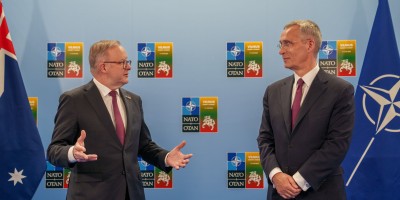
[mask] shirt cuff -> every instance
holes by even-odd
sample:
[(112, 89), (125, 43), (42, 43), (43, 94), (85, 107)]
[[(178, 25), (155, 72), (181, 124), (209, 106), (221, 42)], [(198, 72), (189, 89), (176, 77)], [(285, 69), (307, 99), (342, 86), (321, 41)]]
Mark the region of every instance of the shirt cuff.
[(275, 174), (282, 172), (282, 170), (278, 167), (277, 167), (272, 170), (271, 171), (269, 174), (269, 178), (273, 184), (273, 180), (272, 179)]
[(296, 172), (293, 176), (293, 178), (296, 182), (298, 185), (299, 186), (300, 186), (303, 191), (307, 191), (311, 186), (310, 185), (302, 176), (299, 172)]
[(69, 163), (75, 163), (76, 161), (75, 157), (73, 156), (73, 152), (74, 146), (71, 146), (68, 151), (68, 159)]
[(166, 155), (164, 160), (166, 167), (170, 167), (167, 163), (167, 158), (169, 155), (169, 151)]

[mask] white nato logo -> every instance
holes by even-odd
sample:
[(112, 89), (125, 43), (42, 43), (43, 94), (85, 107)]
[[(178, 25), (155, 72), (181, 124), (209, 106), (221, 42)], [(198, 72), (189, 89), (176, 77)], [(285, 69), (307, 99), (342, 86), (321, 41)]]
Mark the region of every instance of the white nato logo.
[(151, 49), (148, 47), (146, 46), (141, 49), (141, 54), (146, 57), (148, 57), (151, 53)]
[(189, 101), (188, 103), (187, 101), (185, 108), (189, 111), (191, 112), (195, 110), (196, 106), (196, 105), (193, 101)]
[(141, 159), (143, 160), (139, 161), (144, 167), (146, 167), (150, 165), (151, 164), (148, 164), (145, 160)]
[(58, 57), (61, 53), (62, 52), (60, 48), (56, 46), (51, 49), (51, 53), (53, 56), (54, 57)]
[(322, 48), (322, 52), (326, 55), (331, 55), (333, 51), (333, 48), (328, 44), (326, 45)]
[(230, 51), (231, 54), (236, 57), (240, 55), (241, 51), (241, 49), (237, 46), (236, 45), (232, 47)]
[[(392, 128), (388, 127), (389, 123), (396, 118), (400, 117), (400, 113), (396, 112), (400, 107), (399, 91), (400, 87), (400, 76), (391, 74), (387, 74), (378, 77), (371, 82), (369, 86), (363, 85), (360, 86), (365, 93), (364, 94), (362, 100), (362, 104), (364, 112), (369, 121), (376, 126), (376, 134), (383, 130), (383, 129), (388, 132), (400, 132), (400, 127)], [(372, 112), (366, 104), (366, 100), (367, 96), (369, 97), (379, 105), (378, 119), (373, 119), (368, 112)], [(388, 78), (397, 79), (396, 83), (388, 89), (384, 88), (374, 87), (374, 84), (383, 79), (387, 79)], [(399, 126), (399, 124), (396, 125)]]
[(233, 166), (237, 167), (241, 165), (242, 161), (240, 158), (241, 157), (235, 156), (231, 159), (230, 163), (231, 162)]

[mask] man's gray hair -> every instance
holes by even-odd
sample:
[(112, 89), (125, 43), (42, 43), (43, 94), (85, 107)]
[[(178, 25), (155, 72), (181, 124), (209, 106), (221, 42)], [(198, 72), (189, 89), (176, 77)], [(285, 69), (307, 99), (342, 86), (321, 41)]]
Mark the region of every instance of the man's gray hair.
[(288, 29), (289, 27), (296, 26), (296, 25), (299, 26), (303, 39), (307, 39), (304, 37), (310, 36), (314, 39), (316, 47), (315, 52), (317, 55), (319, 50), (320, 46), (321, 48), (322, 39), (322, 35), (319, 26), (314, 22), (310, 20), (294, 20), (296, 21), (289, 22), (289, 23), (285, 25), (284, 30)]

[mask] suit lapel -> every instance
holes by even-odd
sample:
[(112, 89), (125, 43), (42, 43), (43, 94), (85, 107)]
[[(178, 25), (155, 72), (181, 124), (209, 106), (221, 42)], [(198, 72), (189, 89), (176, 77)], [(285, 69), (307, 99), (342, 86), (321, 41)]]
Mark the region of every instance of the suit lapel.
[(281, 95), (281, 105), (283, 113), (284, 121), (286, 129), (286, 133), (287, 133), (289, 138), (290, 138), (291, 128), (291, 100), (292, 86), (294, 81), (294, 77), (293, 76), (286, 78), (286, 79), (283, 84), (280, 91)]
[(129, 139), (133, 136), (131, 135), (132, 131), (131, 130), (133, 122), (133, 112), (134, 114), (133, 107), (133, 100), (132, 98), (124, 89), (120, 88), (120, 94), (125, 106), (125, 111), (127, 119), (126, 118), (125, 142), (125, 146), (128, 146), (126, 145), (128, 141), (132, 141), (132, 139)]
[(294, 129), (297, 125), (312, 107), (314, 104), (324, 92), (325, 91), (327, 87), (326, 82), (327, 84), (327, 79), (326, 74), (323, 70), (319, 70), (318, 74), (317, 75), (313, 81), (301, 107), (295, 125)]
[(98, 89), (94, 83), (93, 81), (92, 81), (87, 84), (87, 86), (84, 90), (86, 91), (85, 95), (90, 104), (95, 112), (96, 112), (97, 116), (104, 125), (105, 128), (107, 133), (110, 133), (111, 137), (114, 138), (120, 145), (120, 143), (117, 136), (116, 135), (116, 131), (110, 115), (105, 105), (101, 95)]

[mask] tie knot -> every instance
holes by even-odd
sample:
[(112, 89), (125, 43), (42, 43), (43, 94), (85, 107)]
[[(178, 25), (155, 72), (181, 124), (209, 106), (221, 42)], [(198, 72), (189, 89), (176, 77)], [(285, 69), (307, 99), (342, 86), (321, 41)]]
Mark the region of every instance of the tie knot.
[(117, 93), (115, 90), (111, 90), (113, 91), (110, 91), (109, 95), (113, 97), (116, 97)]
[(300, 78), (297, 82), (298, 87), (301, 87), (304, 83), (304, 81)]

